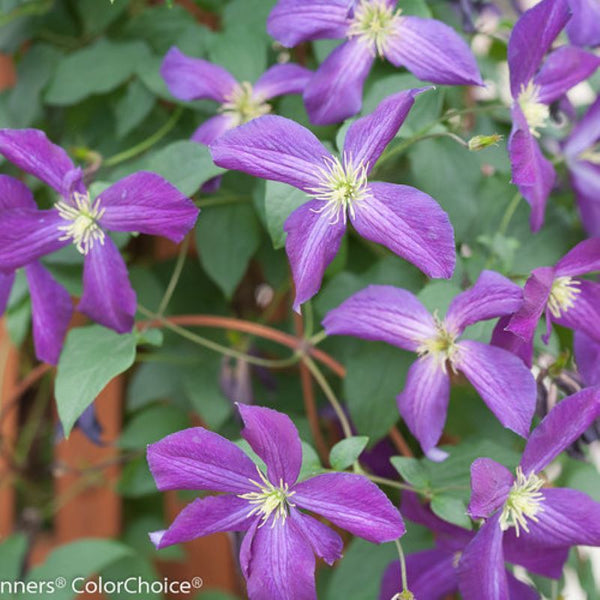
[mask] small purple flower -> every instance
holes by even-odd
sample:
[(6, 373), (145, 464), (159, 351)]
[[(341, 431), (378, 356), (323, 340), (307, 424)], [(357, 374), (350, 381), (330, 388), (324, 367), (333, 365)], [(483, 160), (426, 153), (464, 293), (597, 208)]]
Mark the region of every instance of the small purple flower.
[(242, 171), (258, 177), (283, 182), (298, 188), (310, 195), (310, 200), (295, 210), (286, 220), (284, 228), (287, 233), (286, 246), (296, 287), (295, 310), (318, 292), (324, 272), (337, 253), (349, 218), (356, 231), (365, 238), (383, 245), (414, 264), (431, 277), (451, 277), (455, 264), (455, 251), (452, 227), (446, 214), (430, 196), (412, 187), (385, 183), (369, 183), (368, 176), (386, 146), (396, 134), (421, 90), (407, 90), (391, 96), (381, 102), (374, 112), (355, 121), (347, 131), (341, 158), (333, 156), (310, 131), (293, 121), (277, 116), (264, 116), (225, 134), (211, 145), (212, 157), (218, 166)]
[(567, 33), (572, 44), (579, 46), (600, 46), (600, 3), (596, 0), (571, 0), (569, 2), (573, 15), (566, 27)]
[(567, 0), (543, 0), (521, 16), (515, 25), (508, 43), (508, 61), (510, 72), (510, 84), (513, 101), (511, 112), (513, 121), (508, 147), (512, 170), (512, 180), (531, 207), (530, 225), (533, 231), (538, 231), (543, 224), (546, 202), (556, 178), (554, 167), (543, 155), (537, 140), (540, 136), (539, 130), (547, 125), (550, 117), (550, 104), (561, 99), (569, 89), (592, 74), (600, 64), (600, 58), (578, 48), (563, 46), (550, 53), (542, 65), (542, 60), (570, 18), (570, 12)]
[(573, 129), (563, 146), (563, 150), (565, 155), (583, 226), (590, 236), (600, 236), (600, 99), (599, 97)]
[(522, 303), (522, 290), (503, 276), (491, 271), (483, 271), (475, 285), (454, 298), (443, 321), (437, 314), (432, 315), (411, 292), (390, 286), (373, 285), (355, 294), (325, 316), (323, 324), (328, 335), (350, 335), (365, 339), (382, 341), (419, 354), (419, 359), (409, 369), (404, 390), (397, 398), (400, 413), (428, 456), (435, 460), (444, 456), (435, 446), (443, 432), (450, 392), (450, 376), (448, 365), (453, 372), (461, 371), (478, 391), (484, 401), (502, 424), (523, 437), (527, 436), (535, 408), (536, 386), (534, 378), (521, 360), (506, 350), (468, 339), (458, 340), (465, 328), (478, 322), (514, 312)]
[(198, 128), (192, 136), (192, 140), (207, 145), (211, 143), (226, 131), (248, 122), (253, 119), (271, 112), (271, 105), (266, 101), (281, 95), (302, 93), (313, 72), (296, 64), (277, 64), (267, 70), (254, 85), (247, 82), (239, 82), (224, 68), (204, 60), (187, 56), (174, 46), (170, 48), (163, 61), (161, 68), (161, 74), (173, 96), (184, 101), (203, 99), (213, 100), (219, 103), (219, 115), (209, 119)]
[[(24, 266), (25, 274), (29, 285), (32, 308), (33, 334), (35, 351), (37, 358), (51, 364), (57, 364), (65, 335), (73, 312), (72, 302), (68, 293), (36, 259)], [(37, 208), (31, 192), (22, 182), (5, 175), (0, 175), (0, 214), (6, 211), (31, 211)], [(0, 316), (6, 310), (15, 275), (13, 270), (4, 273), (0, 270)]]
[[(131, 331), (136, 309), (136, 295), (130, 284), (126, 266), (116, 246), (106, 231), (133, 231), (154, 235), (161, 235), (179, 243), (194, 224), (199, 212), (193, 203), (163, 178), (151, 172), (138, 172), (120, 180), (92, 199), (83, 183), (81, 169), (76, 168), (63, 149), (49, 141), (42, 131), (31, 129), (15, 130), (3, 128), (0, 132), (0, 153), (21, 169), (34, 175), (54, 189), (60, 195), (50, 210), (39, 210), (29, 199), (29, 206), (6, 208), (0, 211), (0, 270), (9, 273), (20, 267), (28, 266), (41, 257), (56, 251), (72, 242), (84, 256), (83, 293), (77, 309), (92, 319), (119, 332)], [(50, 286), (47, 273), (44, 286)]]
[(280, 0), (268, 16), (267, 31), (283, 45), (291, 47), (305, 41), (330, 38), (346, 38), (345, 42), (335, 49), (321, 65), (309, 82), (304, 93), (304, 100), (311, 122), (322, 125), (337, 123), (359, 112), (362, 104), (363, 85), (377, 56), (384, 57), (397, 67), (405, 67), (420, 79), (447, 85), (482, 84), (476, 61), (468, 46), (453, 29), (437, 20), (401, 15), (401, 9), (395, 9), (396, 0)]
[(600, 270), (600, 238), (593, 238), (579, 243), (570, 251), (553, 267), (541, 267), (533, 270), (525, 285), (523, 303), (515, 314), (500, 320), (496, 327), (492, 340), (494, 345), (508, 349), (517, 354), (530, 366), (532, 361), (534, 336), (539, 319), (545, 314), (546, 332), (542, 339), (547, 344), (553, 322), (586, 334), (600, 342), (600, 283), (582, 279), (578, 276)]
[(314, 575), (316, 554), (330, 564), (341, 557), (344, 543), (337, 533), (304, 511), (309, 510), (323, 516), (334, 524), (374, 543), (393, 541), (406, 532), (400, 514), (381, 490), (364, 476), (350, 473), (327, 473), (298, 481), (302, 459), (302, 446), (296, 428), (287, 415), (263, 407), (238, 405), (245, 427), (241, 434), (266, 465), (266, 472), (259, 467), (234, 443), (203, 428), (194, 428), (175, 433), (148, 447), (148, 463), (160, 491), (183, 489), (217, 491), (225, 494), (197, 499), (182, 510), (169, 529), (151, 534), (157, 549), (221, 531), (246, 531), (240, 552), (241, 569), (246, 579), (249, 600), (316, 600)]
[[(472, 492), (469, 513), (475, 519), (485, 519), (485, 523), (465, 550), (460, 565), (460, 591), (466, 599), (507, 600), (509, 595), (503, 555), (526, 547), (563, 551), (565, 559), (569, 547), (575, 545), (600, 546), (600, 504), (578, 490), (546, 487), (546, 481), (540, 473), (555, 458), (583, 433), (600, 414), (600, 387), (586, 389), (567, 398), (556, 405), (529, 437), (515, 476), (505, 467), (488, 458), (476, 459), (471, 468)], [(558, 579), (560, 573), (550, 576)]]

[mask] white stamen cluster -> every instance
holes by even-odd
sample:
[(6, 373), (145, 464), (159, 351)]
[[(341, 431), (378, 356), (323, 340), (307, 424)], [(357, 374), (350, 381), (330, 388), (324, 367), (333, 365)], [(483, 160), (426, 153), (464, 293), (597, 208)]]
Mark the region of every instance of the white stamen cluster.
[(262, 515), (262, 521), (258, 527), (262, 527), (269, 519), (272, 513), (274, 517), (270, 526), (274, 527), (278, 519), (286, 520), (290, 507), (296, 506), (288, 500), (295, 492), (290, 492), (288, 484), (284, 484), (283, 480), (279, 480), (279, 487), (274, 486), (266, 477), (261, 470), (257, 467), (260, 481), (250, 479), (249, 481), (254, 485), (259, 488), (259, 492), (251, 492), (239, 495), (240, 498), (248, 500), (250, 504), (254, 506), (247, 515), (250, 516), (257, 514)]
[(341, 217), (346, 224), (348, 211), (353, 219), (355, 215), (354, 206), (369, 197), (368, 187), (367, 167), (362, 163), (355, 165), (350, 157), (345, 154), (342, 161), (335, 157), (324, 157), (324, 167), (320, 168), (318, 174), (319, 182), (317, 186), (309, 190), (310, 196), (324, 203), (322, 208), (313, 212), (324, 213), (329, 216), (331, 224), (337, 224)]
[(271, 111), (271, 106), (259, 97), (254, 95), (252, 85), (246, 81), (236, 86), (219, 109), (220, 112), (230, 117), (235, 127), (246, 123)]
[(85, 255), (93, 248), (95, 242), (104, 243), (105, 234), (98, 222), (106, 211), (100, 207), (100, 197), (93, 204), (88, 193), (84, 194), (73, 192), (72, 197), (74, 204), (70, 204), (63, 200), (59, 201), (54, 205), (62, 218), (69, 222), (57, 228), (64, 233), (59, 240), (72, 240), (79, 252)]
[(540, 133), (536, 130), (545, 126), (550, 116), (549, 106), (539, 101), (539, 97), (540, 87), (535, 85), (531, 80), (526, 86), (522, 85), (518, 98), (519, 105), (525, 117), (532, 135), (536, 137), (540, 137)]
[(537, 513), (543, 511), (541, 504), (545, 496), (539, 491), (543, 486), (544, 480), (532, 472), (527, 477), (524, 474), (521, 467), (517, 467), (516, 472), (517, 477), (514, 482), (501, 514), (499, 522), (501, 528), (504, 532), (511, 527), (515, 527), (517, 538), (522, 530), (529, 533), (527, 519), (538, 523)]
[(562, 314), (566, 312), (573, 307), (578, 294), (580, 293), (579, 285), (579, 281), (567, 276), (557, 277), (553, 282), (547, 305), (550, 312), (555, 318), (560, 318)]
[(389, 43), (390, 36), (394, 34), (395, 28), (400, 19), (400, 10), (394, 11), (394, 9), (387, 4), (385, 0), (361, 0), (354, 12), (354, 17), (349, 27), (347, 34), (348, 38), (356, 37), (368, 45), (371, 49), (373, 53), (383, 57)]
[(450, 331), (437, 315), (434, 315), (436, 326), (436, 335), (423, 341), (417, 349), (417, 353), (422, 357), (431, 356), (444, 373), (447, 373), (448, 362), (454, 371), (454, 361), (457, 350), (456, 340), (457, 336), (454, 332)]
[(600, 144), (596, 144), (596, 145), (589, 148), (580, 154), (578, 157), (579, 160), (584, 161), (590, 162), (595, 165), (600, 165)]

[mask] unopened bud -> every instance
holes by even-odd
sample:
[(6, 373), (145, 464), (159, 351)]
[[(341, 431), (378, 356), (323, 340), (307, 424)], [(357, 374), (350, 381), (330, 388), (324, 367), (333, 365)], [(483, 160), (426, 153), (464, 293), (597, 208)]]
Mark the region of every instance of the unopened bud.
[(494, 134), (490, 135), (480, 135), (472, 137), (468, 142), (468, 147), (470, 151), (479, 151), (498, 144), (498, 143), (502, 138), (503, 136), (499, 134)]

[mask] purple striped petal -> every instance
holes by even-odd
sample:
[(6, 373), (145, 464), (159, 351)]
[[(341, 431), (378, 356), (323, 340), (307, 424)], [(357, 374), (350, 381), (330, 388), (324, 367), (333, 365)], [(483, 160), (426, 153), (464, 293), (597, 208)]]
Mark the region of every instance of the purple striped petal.
[(314, 296), (320, 289), (324, 272), (329, 264), (333, 261), (339, 249), (346, 227), (342, 218), (332, 223), (331, 216), (327, 211), (323, 211), (323, 202), (312, 200), (294, 210), (285, 222), (284, 229), (287, 233), (286, 244), (286, 251), (290, 262), (295, 288), (294, 310), (298, 312), (300, 305)]
[(180, 242), (193, 227), (199, 212), (192, 201), (166, 180), (155, 173), (140, 171), (122, 179), (101, 193), (99, 200), (104, 213), (100, 220), (102, 227), (115, 231), (134, 231), (151, 235), (166, 237), (175, 242)]
[(563, 567), (568, 557), (568, 553), (569, 549), (564, 547), (552, 548), (536, 543), (533, 537), (524, 533), (517, 537), (513, 528), (505, 532), (503, 543), (504, 552), (506, 560), (511, 563), (520, 565), (524, 567), (528, 570), (543, 576), (558, 579), (562, 576)]
[[(537, 392), (536, 382), (530, 371), (518, 357), (503, 349), (470, 340), (462, 340), (457, 344), (459, 351), (455, 363), (456, 367), (462, 371), (478, 392), (486, 404), (503, 425), (523, 437), (527, 437), (535, 409)], [(507, 389), (512, 392), (507, 394)]]
[(600, 64), (600, 58), (591, 53), (572, 46), (564, 46), (554, 51), (548, 56), (539, 72), (534, 79), (534, 83), (540, 86), (538, 100), (543, 103), (549, 104), (561, 98), (571, 88), (591, 76)]
[(27, 186), (20, 181), (10, 176), (0, 174), (0, 210), (5, 210), (14, 208), (35, 209), (37, 208), (33, 195)]
[(510, 322), (512, 315), (508, 315), (500, 318), (493, 331), (490, 344), (505, 349), (519, 357), (530, 369), (532, 365), (533, 353), (533, 336), (536, 329), (532, 329), (531, 336), (527, 341), (511, 332), (506, 329)]
[(554, 41), (566, 24), (570, 17), (570, 11), (567, 0), (544, 0), (520, 16), (513, 29), (508, 44), (508, 59), (510, 74), (511, 89), (513, 97), (517, 97), (523, 85), (527, 85), (536, 73), (544, 56), (548, 51)]
[(369, 541), (379, 543), (395, 540), (404, 534), (405, 530), (401, 515), (384, 493), (373, 483), (364, 476), (351, 473), (326, 473), (298, 483), (294, 488), (292, 500), (297, 506), (321, 515), (335, 525)]
[(198, 498), (189, 504), (181, 511), (167, 530), (151, 534), (151, 538), (157, 549), (161, 549), (176, 544), (187, 542), (197, 538), (219, 532), (243, 531), (247, 530), (253, 521), (257, 520), (257, 516), (247, 517), (252, 508), (248, 501), (231, 495), (209, 497), (202, 499)]
[(459, 575), (459, 589), (464, 598), (469, 599), (502, 600), (510, 600), (509, 596), (507, 579), (502, 548), (503, 533), (498, 522), (499, 516), (497, 513), (484, 524), (465, 550), (461, 558), (458, 569)]
[(35, 261), (24, 267), (29, 287), (32, 305), (33, 336), (36, 355), (39, 359), (51, 364), (57, 364), (73, 311), (73, 305), (69, 294), (50, 274), (39, 262)]
[(584, 280), (580, 280), (577, 287), (579, 291), (574, 298), (572, 306), (565, 310), (561, 311), (560, 317), (552, 316), (552, 320), (558, 324), (576, 330), (580, 330), (594, 338), (596, 341), (600, 342), (600, 283)]
[(319, 183), (319, 173), (324, 164), (323, 159), (332, 156), (316, 137), (307, 129), (291, 120), (273, 115), (264, 115), (226, 133), (216, 140), (210, 147), (214, 162), (219, 166), (227, 169), (238, 170), (260, 178), (283, 182), (305, 191), (313, 190)]
[(160, 491), (185, 489), (194, 490), (207, 490), (240, 494), (256, 491), (256, 486), (249, 482), (258, 478), (257, 468), (249, 457), (235, 444), (215, 433), (200, 427), (186, 429), (170, 435), (147, 447), (147, 458), (150, 469)]
[(432, 356), (424, 356), (412, 364), (408, 372), (404, 389), (397, 397), (398, 409), (411, 432), (419, 442), (423, 450), (426, 454), (434, 449), (441, 436), (446, 419), (450, 390), (450, 379), (436, 358)]
[(347, 131), (344, 144), (344, 155), (349, 158), (354, 165), (363, 165), (369, 174), (388, 143), (393, 139), (407, 116), (414, 103), (415, 97), (428, 88), (422, 88), (403, 91), (388, 97), (382, 101), (372, 113), (355, 121)]
[(574, 353), (577, 367), (587, 386), (593, 386), (600, 385), (600, 344), (580, 331), (576, 331), (574, 337)]
[(489, 458), (477, 458), (471, 466), (471, 485), (472, 493), (467, 513), (474, 519), (487, 518), (504, 504), (507, 498), (514, 481), (512, 473), (504, 466)]
[(7, 274), (0, 272), (0, 316), (5, 312), (8, 302), (14, 281), (15, 277), (14, 273)]
[(539, 600), (540, 596), (536, 589), (518, 580), (507, 570), (507, 580), (510, 600)]
[(62, 232), (57, 228), (65, 222), (55, 210), (19, 209), (13, 209), (0, 212), (0, 270), (11, 271), (28, 264), (67, 245), (68, 241), (61, 241)]
[(344, 544), (342, 538), (335, 531), (309, 515), (296, 510), (292, 508), (289, 514), (290, 518), (294, 521), (312, 547), (313, 551), (329, 565), (331, 565), (336, 561), (342, 557)]
[(160, 72), (169, 90), (174, 97), (186, 101), (201, 99), (211, 99), (220, 103), (225, 102), (227, 98), (233, 91), (237, 84), (236, 80), (228, 71), (221, 67), (204, 60), (190, 57), (182, 53), (177, 47), (173, 46), (166, 54), (161, 67)]
[(600, 271), (600, 238), (593, 238), (581, 242), (572, 249), (556, 264), (555, 273), (556, 277), (565, 276), (576, 276), (596, 271)]
[(242, 435), (256, 453), (266, 464), (269, 480), (276, 485), (280, 485), (280, 481), (290, 485), (294, 484), (300, 471), (302, 459), (302, 448), (298, 432), (294, 424), (287, 415), (265, 407), (238, 404), (238, 409), (245, 426), (242, 431)]
[(368, 45), (356, 38), (345, 42), (334, 50), (320, 66), (305, 88), (304, 97), (305, 106), (311, 122), (318, 125), (325, 125), (339, 123), (359, 112), (362, 105), (363, 86), (373, 64), (375, 58)]
[(405, 67), (419, 79), (435, 83), (451, 85), (482, 85), (482, 79), (474, 56), (465, 41), (449, 26), (439, 21), (412, 16), (405, 16), (400, 19), (394, 34), (389, 37), (384, 52), (387, 59), (397, 67)]
[(541, 471), (557, 456), (577, 439), (600, 415), (600, 388), (587, 388), (559, 402), (532, 432), (523, 453), (520, 464), (525, 474)]
[(466, 327), (475, 323), (505, 315), (515, 312), (523, 302), (523, 290), (517, 285), (498, 273), (486, 270), (481, 273), (476, 282), (472, 287), (456, 296), (451, 303), (445, 319), (447, 326), (458, 333), (462, 333)]
[(329, 38), (335, 39), (345, 37), (348, 26), (349, 0), (280, 0), (269, 15), (267, 22), (267, 32), (283, 45), (289, 47), (295, 46), (301, 42)]
[(290, 94), (302, 94), (309, 80), (313, 75), (312, 71), (297, 64), (291, 63), (285, 64), (277, 64), (271, 67), (258, 79), (253, 87), (253, 96), (263, 100), (267, 100), (278, 96)]
[(594, 146), (596, 142), (600, 139), (600, 96), (590, 107), (585, 114), (572, 130), (564, 146), (565, 154), (569, 157), (576, 159), (578, 155)]
[(208, 146), (211, 144), (227, 131), (235, 127), (235, 122), (230, 116), (224, 115), (220, 115), (210, 118), (197, 128), (193, 135), (191, 136), (191, 140)]
[(416, 266), (431, 278), (450, 278), (453, 273), (456, 259), (453, 229), (448, 217), (436, 201), (428, 195), (410, 186), (376, 182), (368, 185), (370, 196), (361, 201), (355, 203), (350, 215), (353, 226), (362, 237), (386, 246), (395, 253)]
[(574, 44), (580, 46), (590, 46), (592, 47), (600, 45), (600, 4), (595, 0), (570, 0), (570, 4), (573, 14), (566, 27), (566, 30), (570, 40)]
[(102, 245), (98, 243), (85, 255), (83, 281), (83, 292), (77, 309), (93, 320), (120, 333), (130, 332), (132, 328), (137, 305), (135, 292), (130, 283), (126, 265), (119, 251), (110, 237), (106, 236)]
[(429, 312), (413, 294), (405, 290), (389, 286), (371, 285), (350, 297), (339, 306), (328, 313), (323, 321), (323, 325), (328, 335), (349, 335), (373, 341), (383, 341), (407, 350), (416, 351), (425, 340), (436, 335), (435, 322)]
[(581, 222), (588, 235), (596, 237), (600, 236), (600, 167), (589, 162), (576, 161), (569, 164), (569, 171), (571, 183), (575, 193), (578, 207), (581, 217)]

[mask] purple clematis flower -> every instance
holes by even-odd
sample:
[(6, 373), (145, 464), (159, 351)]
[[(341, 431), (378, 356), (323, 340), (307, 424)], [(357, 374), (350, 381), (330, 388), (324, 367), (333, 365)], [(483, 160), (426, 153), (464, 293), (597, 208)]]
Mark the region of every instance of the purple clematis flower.
[(472, 517), (486, 519), (485, 523), (465, 550), (460, 565), (460, 588), (464, 598), (485, 598), (489, 600), (505, 600), (510, 598), (504, 566), (504, 551), (531, 543), (541, 548), (567, 551), (573, 545), (600, 546), (600, 504), (578, 490), (545, 487), (545, 479), (540, 474), (543, 469), (585, 431), (600, 414), (600, 387), (588, 388), (565, 399), (555, 406), (530, 435), (515, 476), (507, 468), (488, 458), (477, 459), (471, 467), (472, 491), (469, 513)]
[(401, 9), (395, 9), (396, 0), (280, 0), (268, 16), (267, 31), (284, 46), (292, 47), (307, 40), (346, 38), (345, 42), (335, 49), (321, 65), (306, 87), (304, 97), (306, 108), (312, 122), (319, 125), (337, 123), (361, 111), (363, 85), (377, 55), (384, 57), (397, 67), (405, 67), (421, 80), (450, 85), (482, 84), (476, 61), (468, 46), (453, 29), (437, 20), (401, 15)]
[(579, 243), (571, 250), (553, 267), (541, 267), (533, 270), (525, 285), (523, 304), (514, 315), (501, 319), (497, 325), (492, 340), (494, 345), (508, 349), (521, 357), (530, 366), (533, 354), (533, 341), (539, 319), (545, 314), (547, 331), (542, 340), (547, 343), (553, 322), (566, 327), (585, 333), (600, 343), (600, 283), (582, 279), (578, 276), (600, 270), (600, 238), (593, 238)]
[(179, 243), (194, 224), (199, 212), (193, 203), (163, 178), (151, 172), (138, 172), (118, 181), (92, 200), (83, 183), (81, 169), (76, 168), (63, 149), (49, 141), (42, 131), (31, 129), (16, 130), (4, 129), (0, 131), (0, 153), (17, 166), (48, 184), (60, 195), (53, 208), (39, 211), (36, 206), (6, 208), (0, 212), (0, 271), (10, 272), (17, 268), (29, 265), (44, 255), (49, 254), (71, 243), (84, 255), (83, 293), (77, 309), (92, 319), (119, 332), (131, 331), (136, 309), (136, 295), (129, 281), (126, 266), (116, 246), (105, 231), (134, 231), (154, 235), (161, 235)]
[(308, 510), (323, 516), (334, 524), (374, 543), (392, 541), (403, 535), (405, 530), (401, 515), (381, 490), (364, 476), (350, 473), (326, 473), (298, 482), (302, 459), (302, 446), (296, 428), (287, 415), (263, 407), (237, 405), (245, 425), (242, 435), (266, 466), (266, 472), (260, 468), (234, 443), (203, 428), (194, 428), (175, 433), (148, 447), (148, 463), (160, 491), (182, 489), (214, 490), (225, 494), (195, 500), (182, 511), (168, 530), (152, 533), (151, 537), (158, 549), (220, 531), (246, 531), (240, 552), (241, 569), (246, 579), (249, 600), (316, 600), (314, 575), (316, 554), (330, 564), (341, 557), (344, 543), (337, 533), (303, 511)]
[(600, 386), (600, 342), (596, 341), (580, 331), (576, 331), (574, 337), (574, 355), (578, 370), (586, 386)]
[(569, 2), (573, 15), (566, 28), (567, 33), (572, 44), (579, 46), (600, 46), (600, 3), (596, 0), (570, 0)]
[[(23, 265), (29, 286), (32, 308), (33, 333), (35, 352), (38, 359), (53, 364), (57, 364), (65, 335), (73, 312), (72, 301), (68, 293), (36, 259), (31, 262)], [(5, 175), (0, 175), (0, 215), (7, 211), (31, 211), (37, 209), (32, 193), (22, 182)], [(0, 270), (0, 316), (5, 311), (14, 281), (15, 274), (14, 270), (4, 273)]]
[(569, 170), (571, 182), (574, 189), (583, 226), (590, 236), (600, 236), (600, 98), (598, 98), (575, 127), (563, 145), (563, 150)]
[(435, 447), (443, 431), (450, 392), (450, 378), (448, 364), (453, 372), (461, 371), (477, 390), (484, 401), (502, 424), (523, 437), (527, 436), (535, 408), (536, 386), (534, 378), (521, 360), (506, 350), (468, 339), (458, 341), (465, 328), (478, 322), (514, 312), (522, 303), (522, 290), (503, 276), (491, 271), (483, 271), (475, 285), (454, 298), (443, 320), (431, 314), (411, 292), (390, 286), (373, 285), (355, 294), (325, 316), (323, 324), (328, 335), (352, 335), (363, 339), (383, 341), (419, 354), (419, 359), (409, 369), (404, 390), (397, 398), (400, 413), (428, 456), (435, 461), (444, 458), (443, 453)]
[(295, 310), (318, 292), (324, 272), (337, 253), (349, 218), (356, 231), (365, 238), (384, 245), (418, 267), (430, 277), (451, 277), (455, 264), (455, 251), (452, 227), (446, 214), (430, 196), (412, 187), (385, 183), (368, 183), (368, 176), (386, 146), (396, 134), (421, 90), (412, 89), (393, 95), (382, 101), (373, 113), (359, 119), (348, 129), (341, 158), (333, 156), (310, 131), (293, 121), (278, 116), (264, 116), (225, 134), (210, 146), (213, 158), (218, 166), (242, 171), (258, 177), (287, 183), (307, 193), (311, 199), (293, 212), (285, 222), (284, 228), (287, 233), (286, 247), (296, 287)]
[(214, 100), (220, 104), (219, 115), (209, 119), (198, 128), (192, 136), (192, 140), (208, 145), (225, 132), (270, 112), (271, 108), (267, 101), (281, 95), (302, 93), (313, 72), (296, 64), (277, 64), (267, 70), (253, 86), (247, 82), (239, 82), (224, 68), (204, 60), (187, 56), (174, 46), (167, 52), (161, 67), (161, 74), (173, 96), (185, 101), (204, 99)]
[(514, 101), (511, 109), (513, 125), (508, 144), (512, 173), (512, 180), (531, 207), (530, 225), (533, 231), (538, 231), (543, 224), (546, 202), (556, 178), (556, 173), (551, 162), (544, 157), (537, 140), (540, 136), (539, 130), (548, 124), (550, 113), (550, 104), (561, 99), (568, 90), (591, 75), (600, 64), (600, 58), (573, 46), (563, 46), (550, 53), (542, 65), (542, 59), (570, 18), (570, 12), (567, 0), (543, 0), (521, 16), (515, 25), (508, 43), (508, 59), (511, 91)]

